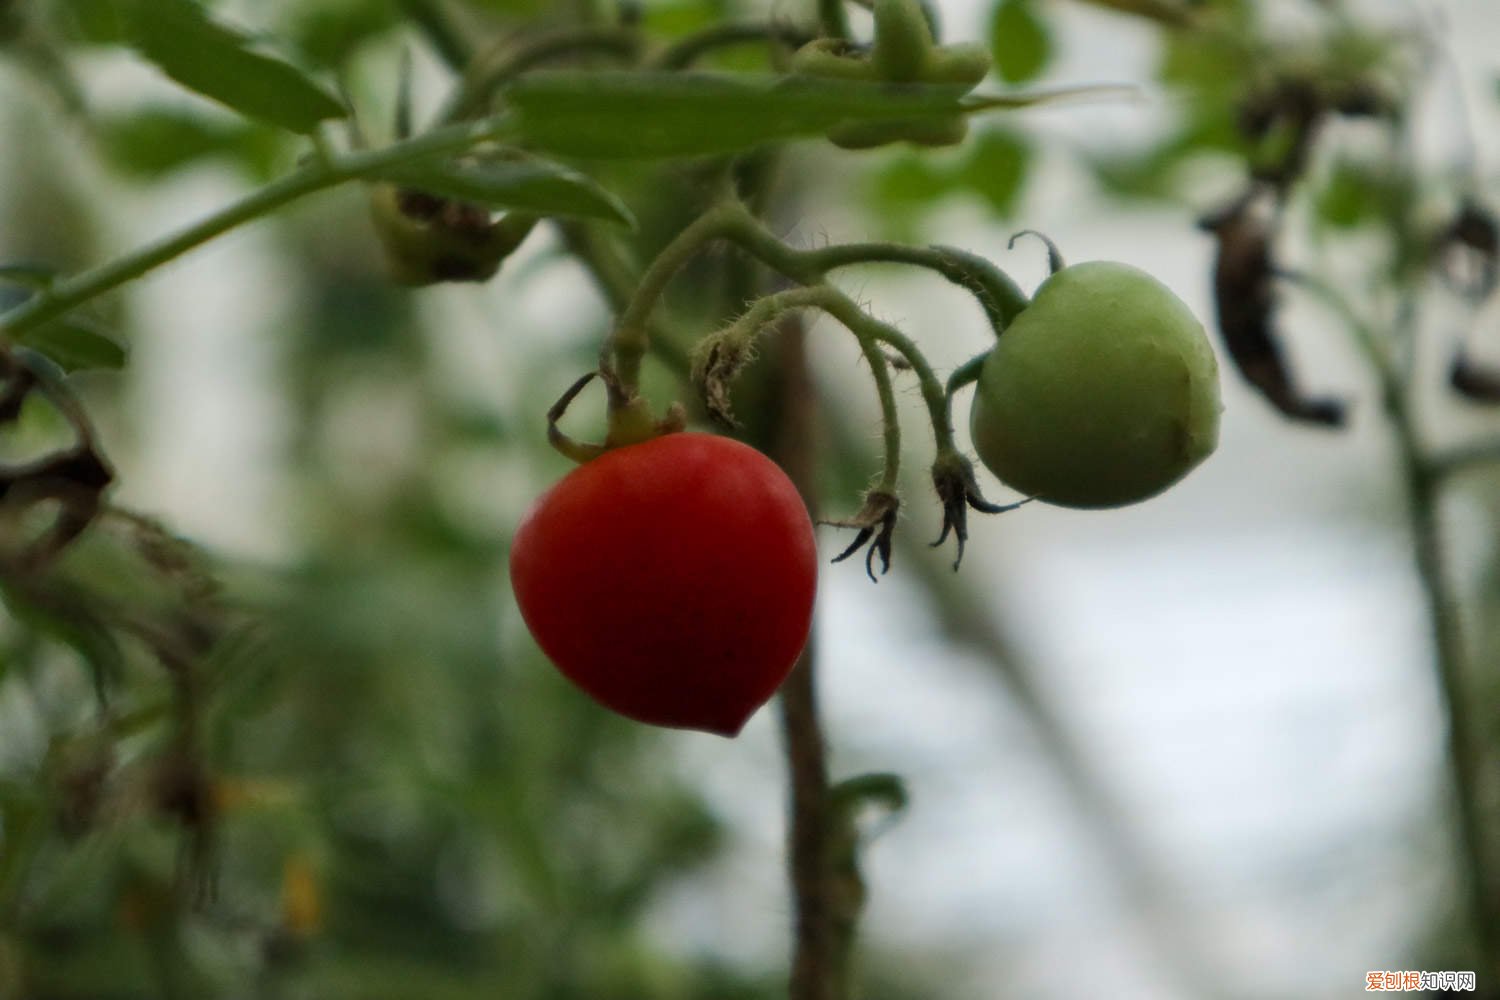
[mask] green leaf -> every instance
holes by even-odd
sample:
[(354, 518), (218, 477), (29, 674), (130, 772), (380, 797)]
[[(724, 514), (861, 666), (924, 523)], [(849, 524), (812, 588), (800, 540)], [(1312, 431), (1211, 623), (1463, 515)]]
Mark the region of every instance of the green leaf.
[(1030, 0), (1005, 0), (996, 7), (991, 27), (991, 49), (996, 73), (1004, 80), (1011, 83), (1025, 82), (1038, 77), (1051, 58), (1051, 40), (1045, 25), (1037, 15)]
[(21, 338), (21, 343), (48, 357), (66, 372), (90, 369), (118, 370), (124, 366), (127, 356), (125, 350), (112, 340), (76, 321), (63, 320), (40, 327)]
[(1192, 6), (1173, 0), (1082, 0), (1082, 2), (1098, 7), (1148, 19), (1170, 28), (1181, 28), (1192, 27), (1197, 21), (1198, 13)]
[(148, 179), (155, 178), (207, 158), (220, 157), (232, 159), (258, 178), (269, 175), (282, 150), (282, 134), (257, 124), (239, 121), (222, 121), (181, 108), (159, 107), (99, 121), (96, 130), (106, 157), (125, 172)]
[(959, 110), (963, 87), (920, 84), (891, 84), (829, 79), (738, 74), (623, 72), (586, 73), (560, 71), (531, 73), (507, 88), (507, 104), (517, 112), (519, 137), (529, 145), (563, 155), (604, 159), (641, 159), (733, 153), (800, 136), (818, 135), (843, 122), (941, 119)]
[(251, 50), (248, 36), (214, 21), (194, 0), (127, 0), (133, 46), (179, 84), (247, 116), (263, 120), (298, 133), (311, 133), (322, 120), (341, 118), (347, 114), (342, 104), (289, 62)]
[(1316, 198), (1316, 208), (1319, 217), (1330, 226), (1343, 229), (1354, 228), (1375, 214), (1392, 200), (1391, 186), (1367, 168), (1353, 163), (1345, 162), (1336, 165)]
[(118, 44), (125, 41), (125, 31), (117, 0), (70, 0), (66, 3), (52, 6), (49, 12), (58, 32), (71, 39), (90, 44)]
[(435, 195), (502, 209), (517, 209), (541, 215), (605, 219), (633, 228), (636, 221), (622, 201), (585, 175), (560, 165), (538, 160), (511, 162), (473, 162), (445, 159), (406, 164), (378, 173), (374, 177)]
[(318, 66), (341, 67), (359, 47), (399, 25), (398, 11), (386, 0), (325, 0), (321, 3), (290, 5), (285, 16), (285, 32), (300, 53)]
[(1008, 132), (991, 129), (981, 134), (971, 146), (968, 157), (959, 173), (959, 178), (966, 187), (982, 197), (997, 216), (1007, 216), (1013, 211), (1024, 180), (1030, 157), (1030, 147), (1020, 138)]
[(929, 157), (912, 153), (905, 153), (887, 161), (874, 176), (872, 192), (876, 200), (876, 207), (883, 211), (917, 211), (933, 205), (950, 190), (951, 182), (948, 176), (931, 164)]
[(0, 266), (0, 283), (15, 285), (33, 289), (46, 289), (54, 283), (57, 277), (57, 270), (50, 265), (38, 263), (17, 263)]

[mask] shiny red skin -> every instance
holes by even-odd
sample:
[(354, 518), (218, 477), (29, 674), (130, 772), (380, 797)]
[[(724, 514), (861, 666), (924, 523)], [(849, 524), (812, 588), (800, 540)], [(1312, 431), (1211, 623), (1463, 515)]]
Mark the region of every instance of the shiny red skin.
[(604, 706), (641, 722), (733, 736), (782, 683), (805, 645), (811, 625), (818, 570), (814, 532), (806, 507), (788, 477), (762, 453), (732, 439), (701, 433), (677, 433), (611, 451), (575, 469), (532, 504), (516, 531), (510, 555), (511, 580), (522, 615), (539, 645), (561, 672)]

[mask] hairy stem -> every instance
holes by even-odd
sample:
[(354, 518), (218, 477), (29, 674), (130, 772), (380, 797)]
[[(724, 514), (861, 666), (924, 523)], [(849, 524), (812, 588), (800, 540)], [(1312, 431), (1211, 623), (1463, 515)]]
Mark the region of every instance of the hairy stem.
[[(808, 286), (820, 284), (829, 269), (868, 263), (901, 263), (930, 269), (974, 295), (998, 333), (1025, 306), (1026, 300), (1008, 276), (981, 258), (943, 247), (911, 247), (886, 243), (855, 243), (801, 251), (785, 244), (738, 202), (728, 200), (711, 207), (667, 245), (650, 265), (620, 316), (608, 347), (620, 385), (631, 393), (638, 383), (640, 363), (649, 346), (649, 319), (672, 279), (694, 255), (716, 240), (725, 239), (793, 281)], [(922, 380), (922, 389), (940, 438), (952, 437), (941, 385), (913, 343), (893, 328), (880, 323), (878, 338), (905, 355)], [(854, 313), (876, 323), (850, 302)]]
[(713, 339), (745, 340), (744, 346), (790, 314), (805, 308), (819, 308), (840, 321), (854, 335), (870, 368), (876, 387), (883, 423), (884, 467), (877, 489), (892, 493), (896, 491), (900, 469), (900, 435), (899, 416), (887, 358), (881, 351), (878, 331), (859, 321), (865, 315), (840, 292), (828, 285), (816, 285), (786, 290), (760, 298), (731, 326)]

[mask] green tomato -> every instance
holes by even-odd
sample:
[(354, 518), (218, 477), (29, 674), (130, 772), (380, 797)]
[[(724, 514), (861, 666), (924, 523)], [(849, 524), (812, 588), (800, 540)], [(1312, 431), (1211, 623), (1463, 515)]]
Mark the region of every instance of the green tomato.
[(935, 44), (927, 21), (918, 0), (874, 0), (875, 35), (872, 58), (879, 79), (892, 82), (913, 82), (926, 79), (931, 66)]
[(1042, 284), (1032, 300), (1004, 331), (982, 369), (971, 414), (971, 433), (979, 458), (1002, 482), (1023, 493), (1064, 507), (1113, 508), (1150, 498), (1177, 482), (1211, 453), (1217, 444), (1220, 403), (1217, 363), (1204, 329), (1185, 304), (1160, 282), (1132, 266), (1108, 262), (1089, 262), (1061, 269)]
[(846, 43), (840, 40), (821, 38), (809, 42), (793, 54), (790, 65), (791, 71), (795, 74), (825, 78), (842, 79), (866, 82), (876, 79), (874, 68), (868, 59), (850, 51)]

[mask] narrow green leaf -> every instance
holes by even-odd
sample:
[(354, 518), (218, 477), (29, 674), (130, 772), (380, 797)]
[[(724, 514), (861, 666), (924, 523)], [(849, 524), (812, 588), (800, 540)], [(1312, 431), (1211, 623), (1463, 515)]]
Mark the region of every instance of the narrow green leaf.
[(512, 162), (473, 162), (445, 159), (406, 164), (380, 173), (374, 177), (439, 196), (481, 204), (492, 208), (521, 210), (541, 215), (604, 219), (634, 228), (635, 220), (623, 202), (584, 174), (556, 164), (535, 160)]
[(1031, 0), (1004, 0), (996, 7), (991, 26), (991, 49), (996, 72), (1004, 80), (1011, 83), (1027, 82), (1038, 76), (1050, 60), (1052, 47), (1050, 37), (1045, 25), (1037, 15)]
[(341, 66), (363, 45), (397, 26), (400, 20), (398, 11), (390, 4), (381, 0), (327, 0), (323, 3), (289, 5), (283, 18), (284, 36), (290, 38), (297, 51), (317, 65), (336, 68)]
[(127, 0), (133, 45), (166, 74), (183, 86), (246, 115), (301, 133), (311, 133), (322, 120), (345, 117), (346, 112), (342, 104), (289, 62), (251, 50), (248, 36), (214, 21), (194, 0)]
[(207, 158), (218, 157), (232, 159), (258, 178), (268, 175), (282, 150), (284, 134), (257, 123), (218, 119), (180, 108), (161, 107), (144, 109), (124, 116), (102, 119), (95, 127), (107, 159), (125, 172), (148, 179), (155, 178)]
[(560, 71), (529, 74), (507, 88), (507, 102), (517, 113), (520, 138), (531, 146), (565, 155), (605, 159), (653, 158), (731, 153), (794, 137), (818, 135), (843, 122), (940, 119), (958, 110), (963, 87), (919, 84), (891, 84), (828, 79), (737, 74), (624, 72), (586, 73)]
[(69, 0), (68, 4), (52, 5), (49, 12), (59, 33), (70, 39), (89, 44), (104, 45), (119, 44), (125, 41), (125, 32), (116, 0)]
[(90, 369), (118, 370), (124, 366), (127, 356), (124, 348), (110, 339), (75, 321), (64, 320), (43, 326), (29, 333), (22, 339), (22, 343), (49, 358), (66, 372)]
[(1199, 14), (1193, 7), (1175, 0), (1082, 0), (1082, 2), (1098, 7), (1148, 19), (1168, 27), (1177, 28), (1193, 27), (1197, 22)]
[(1057, 87), (1004, 94), (969, 94), (959, 101), (959, 110), (969, 114), (992, 110), (1011, 110), (1039, 105), (1087, 99), (1135, 99), (1140, 97), (1140, 89), (1131, 84), (1100, 84)]

